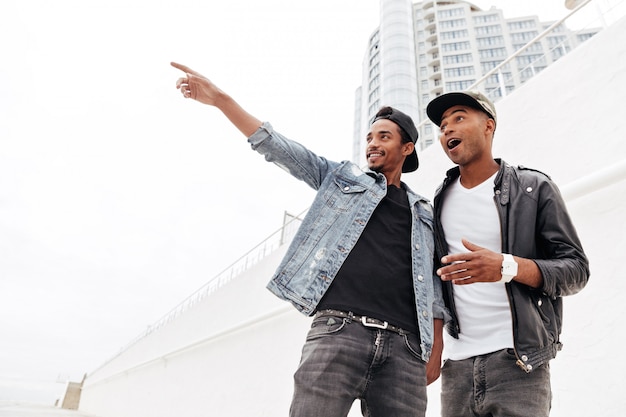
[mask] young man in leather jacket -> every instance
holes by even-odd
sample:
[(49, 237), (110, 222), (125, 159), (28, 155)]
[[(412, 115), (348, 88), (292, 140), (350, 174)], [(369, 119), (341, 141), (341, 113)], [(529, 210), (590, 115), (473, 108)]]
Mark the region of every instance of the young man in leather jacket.
[(538, 417), (550, 415), (551, 397), (549, 362), (561, 348), (562, 297), (577, 293), (587, 284), (589, 273), (588, 261), (558, 189), (548, 176), (536, 170), (512, 166), (492, 156), (492, 142), (497, 123), (495, 105), (481, 93), (470, 91), (444, 94), (431, 101), (427, 107), (427, 115), (440, 129), (440, 142), (445, 153), (457, 166), (449, 171), (435, 195), (436, 253), (442, 264), (437, 272), (443, 282), (444, 299), (453, 319), (446, 326), (441, 402), (443, 417), (480, 416), (501, 417), (526, 416)]
[(410, 190), (400, 179), (402, 173), (417, 170), (418, 162), (415, 146), (417, 131), (410, 117), (391, 107), (382, 108), (372, 122), (367, 137), (368, 170), (364, 171), (350, 161), (334, 162), (317, 155), (298, 143), (286, 138), (247, 112), (205, 77), (183, 65), (171, 63), (186, 74), (176, 82), (183, 96), (216, 107), (246, 136), (253, 149), (317, 191), (314, 201), (268, 287), (277, 296), (292, 303), (297, 310), (314, 318), (303, 349), (301, 362), (294, 376), (295, 385), (290, 416), (346, 417), (355, 399), (360, 399), (363, 414), (372, 417), (424, 416), (426, 408), (426, 384), (438, 378), (441, 365), (443, 302), (441, 295), (441, 281), (434, 273), (434, 237), (432, 208), (427, 200)]

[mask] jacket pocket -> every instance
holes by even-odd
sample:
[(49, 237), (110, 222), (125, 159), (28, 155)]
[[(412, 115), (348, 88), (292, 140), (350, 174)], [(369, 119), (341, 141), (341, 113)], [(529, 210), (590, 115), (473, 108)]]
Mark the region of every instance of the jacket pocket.
[(325, 204), (329, 209), (340, 212), (346, 212), (351, 210), (353, 206), (367, 189), (368, 188), (361, 184), (339, 177), (334, 177), (334, 183), (325, 190), (322, 198)]

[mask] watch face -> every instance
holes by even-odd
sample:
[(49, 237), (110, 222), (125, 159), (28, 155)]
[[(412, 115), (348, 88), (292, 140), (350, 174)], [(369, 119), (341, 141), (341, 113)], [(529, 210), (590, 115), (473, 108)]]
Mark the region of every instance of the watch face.
[(517, 274), (518, 270), (518, 265), (515, 261), (512, 255), (508, 254), (503, 254), (503, 260), (501, 268), (502, 281), (506, 282), (510, 282)]

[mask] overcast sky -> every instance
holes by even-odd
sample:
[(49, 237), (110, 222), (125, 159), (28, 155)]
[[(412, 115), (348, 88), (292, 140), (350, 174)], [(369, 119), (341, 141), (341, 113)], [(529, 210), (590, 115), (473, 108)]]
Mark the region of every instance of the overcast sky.
[[(378, 0), (259, 1), (87, 0), (14, 0), (0, 3), (0, 262), (0, 399), (53, 403), (64, 387), (56, 379), (79, 381), (190, 294), (280, 227), (284, 210), (296, 214), (308, 207), (314, 193), (251, 151), (243, 138), (216, 110), (182, 98), (174, 86), (179, 72), (168, 65), (174, 59), (208, 76), (259, 118), (271, 121), (277, 129), (332, 160), (350, 158), (354, 92), (360, 83), (361, 65), (369, 35), (378, 26)], [(496, 3), (508, 18), (536, 14), (543, 20), (558, 19), (567, 13), (562, 1), (531, 0), (523, 1), (473, 1), (485, 9)], [(582, 24), (595, 14), (594, 5), (589, 6)]]

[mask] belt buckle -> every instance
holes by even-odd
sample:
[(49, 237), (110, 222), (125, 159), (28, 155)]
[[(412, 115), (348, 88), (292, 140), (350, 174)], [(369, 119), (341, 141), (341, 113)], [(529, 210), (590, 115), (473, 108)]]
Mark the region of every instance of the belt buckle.
[(371, 327), (375, 328), (384, 329), (383, 330), (388, 328), (388, 323), (389, 322), (385, 321), (381, 324), (376, 323), (368, 322), (367, 321), (368, 318), (366, 316), (362, 316), (361, 319), (362, 324), (366, 327)]

